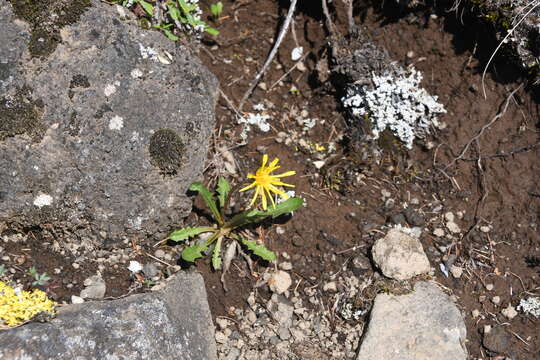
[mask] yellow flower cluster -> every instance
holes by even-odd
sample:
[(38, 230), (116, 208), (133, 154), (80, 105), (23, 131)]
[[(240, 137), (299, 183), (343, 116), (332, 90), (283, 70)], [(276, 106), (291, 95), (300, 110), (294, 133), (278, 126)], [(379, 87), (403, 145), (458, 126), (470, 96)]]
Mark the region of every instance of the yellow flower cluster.
[(54, 313), (55, 304), (52, 300), (48, 299), (45, 292), (36, 289), (31, 292), (29, 291), (18, 291), (4, 282), (0, 281), (0, 327), (6, 326), (8, 327), (18, 325), (33, 318), (33, 317), (42, 312)]

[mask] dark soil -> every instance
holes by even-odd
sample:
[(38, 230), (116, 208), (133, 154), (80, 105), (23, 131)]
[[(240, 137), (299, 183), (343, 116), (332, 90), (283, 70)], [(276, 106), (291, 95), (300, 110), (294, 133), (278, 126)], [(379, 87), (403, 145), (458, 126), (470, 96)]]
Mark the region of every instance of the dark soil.
[[(457, 18), (455, 13), (447, 11), (403, 13), (390, 9), (379, 11), (368, 7), (355, 11), (355, 19), (378, 44), (386, 48), (392, 59), (414, 66), (424, 74), (423, 86), (432, 94), (436, 94), (449, 112), (440, 118), (448, 126), (407, 152), (395, 141), (380, 144), (384, 150), (379, 159), (373, 157), (368, 147), (353, 136), (358, 130), (346, 120), (338, 99), (343, 89), (335, 89), (320, 69), (329, 65), (329, 37), (319, 5), (304, 2), (294, 20), (298, 44), (309, 52), (304, 61), (305, 71), (293, 70), (276, 86), (269, 90), (294, 64), (290, 57), (295, 41), (289, 32), (263, 80), (267, 90), (257, 87), (243, 110), (251, 113), (253, 104), (265, 103), (272, 117), (272, 129), (267, 133), (251, 130), (247, 144), (240, 146), (241, 126), (236, 123), (236, 110), (221, 96), (217, 106), (217, 129), (206, 178), (213, 180), (226, 172), (219, 166), (220, 148), (231, 148), (239, 171), (228, 178), (238, 186), (247, 183), (245, 173), (256, 171), (263, 153), (279, 158), (284, 170), (296, 170), (297, 176), (287, 179), (296, 185), (295, 192), (308, 203), (289, 219), (253, 229), (253, 233), (269, 248), (281, 255), (285, 252), (291, 257), (293, 281), (313, 285), (320, 284), (358, 254), (369, 255), (370, 247), (393, 222), (426, 227), (421, 239), (435, 272), (435, 279), (453, 291), (465, 317), (468, 334), (467, 346), (471, 359), (487, 359), (497, 355), (507, 355), (514, 359), (540, 359), (540, 327), (536, 318), (520, 314), (511, 321), (501, 315), (501, 310), (511, 304), (515, 307), (524, 296), (540, 295), (540, 236), (538, 225), (540, 213), (539, 108), (533, 89), (520, 85), (522, 77), (518, 70), (502, 59), (497, 61), (484, 81), (487, 97), (483, 96), (482, 71), (494, 41), (480, 31), (473, 40), (470, 29), (477, 29), (476, 18)], [(205, 38), (200, 53), (202, 60), (219, 79), (222, 91), (236, 106), (268, 55), (288, 7), (288, 1), (225, 1), (223, 14), (218, 21), (208, 20), (222, 33), (216, 38)], [(94, 261), (82, 261), (79, 269), (72, 268), (77, 255), (61, 255), (53, 249), (54, 241), (64, 241), (64, 237), (47, 229), (29, 233), (25, 243), (7, 241), (2, 245), (10, 255), (8, 264), (17, 270), (13, 277), (30, 286), (31, 280), (26, 271), (31, 265), (53, 277), (47, 291), (59, 301), (69, 301), (70, 295), (79, 295), (84, 279), (96, 273), (98, 264)], [(197, 262), (195, 269), (204, 275), (213, 317), (228, 315), (233, 307), (244, 307), (247, 296), (268, 264), (257, 263), (252, 274), (243, 259), (236, 259), (226, 277), (229, 291), (225, 292), (220, 281), (221, 274), (210, 270), (209, 258)], [(107, 267), (103, 274), (110, 297), (143, 290), (142, 280), (132, 277), (124, 264)], [(332, 141), (337, 149), (328, 153), (305, 148), (294, 142), (289, 145), (276, 142), (276, 134), (282, 130), (289, 136), (302, 130), (295, 119), (302, 110), (320, 121), (302, 137), (307, 142), (328, 147)], [(505, 354), (490, 352), (482, 342), (483, 326), (488, 325), (504, 327)], [(432, 230), (444, 227), (445, 212), (454, 213), (463, 234), (452, 239), (435, 237)], [(129, 260), (152, 261), (146, 254), (154, 254), (154, 244), (125, 244)], [(450, 258), (465, 270), (462, 278), (446, 277), (438, 267)], [(343, 35), (347, 32), (346, 14), (339, 1), (334, 20)], [(205, 221), (196, 210), (186, 222), (194, 224)], [(503, 115), (499, 117), (511, 92), (520, 86)], [(319, 170), (312, 165), (319, 155), (325, 159), (325, 165)], [(472, 310), (479, 310), (483, 317), (472, 318)], [(492, 302), (493, 296), (500, 296), (499, 306)], [(491, 121), (489, 125), (474, 142), (474, 137)], [(164, 243), (160, 249), (177, 251)], [(489, 232), (480, 231), (480, 226), (490, 226)], [(269, 296), (263, 286), (258, 294)], [(201, 1), (204, 10), (211, 1)], [(62, 267), (61, 275), (53, 270)]]

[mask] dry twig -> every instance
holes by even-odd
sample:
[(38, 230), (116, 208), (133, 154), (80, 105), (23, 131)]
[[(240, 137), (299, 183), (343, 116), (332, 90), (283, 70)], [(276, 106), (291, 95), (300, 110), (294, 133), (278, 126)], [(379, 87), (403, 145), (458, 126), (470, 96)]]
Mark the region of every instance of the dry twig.
[(238, 107), (240, 111), (241, 111), (245, 102), (251, 94), (268, 68), (276, 54), (282, 41), (286, 34), (293, 17), (296, 6), (297, 0), (292, 0), (289, 9), (287, 16), (278, 36), (276, 41), (267, 59), (262, 68), (256, 76), (248, 89), (245, 93)]

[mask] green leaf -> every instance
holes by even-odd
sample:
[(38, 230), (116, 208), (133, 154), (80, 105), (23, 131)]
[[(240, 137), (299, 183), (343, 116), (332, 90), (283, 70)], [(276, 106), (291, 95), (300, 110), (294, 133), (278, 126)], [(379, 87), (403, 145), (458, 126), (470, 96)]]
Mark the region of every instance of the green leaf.
[(220, 208), (224, 209), (230, 190), (231, 190), (231, 186), (229, 182), (224, 178), (220, 177), (218, 180), (218, 182), (216, 190), (218, 194), (218, 197)]
[(183, 260), (190, 262), (194, 262), (197, 259), (203, 256), (203, 252), (207, 250), (208, 246), (205, 241), (204, 243), (196, 244), (187, 248), (184, 249), (181, 256)]
[(178, 0), (178, 2), (184, 14), (188, 14), (190, 12), (190, 8), (184, 0)]
[(252, 210), (247, 210), (236, 215), (230, 220), (225, 224), (225, 227), (232, 229), (245, 225), (252, 223), (262, 222), (265, 218), (270, 217), (275, 218), (279, 216), (296, 210), (302, 206), (303, 202), (301, 198), (294, 197), (286, 200), (278, 204), (274, 208), (270, 208), (266, 211), (262, 211), (254, 209)]
[(267, 261), (272, 261), (276, 259), (276, 254), (271, 251), (264, 246), (265, 245), (258, 244), (254, 241), (250, 240), (242, 239), (242, 243), (251, 251), (256, 255)]
[(212, 194), (210, 192), (207, 187), (200, 182), (193, 182), (189, 188), (189, 190), (193, 191), (197, 191), (202, 197), (206, 205), (212, 213), (213, 217), (220, 225), (223, 224), (222, 218)]
[(151, 16), (153, 16), (154, 12), (153, 5), (143, 0), (136, 0), (136, 2), (140, 4), (147, 13)]
[(205, 29), (206, 32), (211, 35), (215, 36), (219, 35), (219, 30), (216, 29), (209, 26), (206, 26)]
[(174, 41), (178, 41), (179, 39), (179, 37), (173, 34), (170, 30), (166, 29), (163, 29), (164, 34), (171, 40)]
[(176, 21), (179, 21), (181, 15), (180, 10), (175, 6), (177, 5), (171, 5), (169, 2), (168, 8), (168, 12), (171, 18)]
[(213, 250), (212, 260), (212, 264), (215, 271), (221, 269), (222, 259), (221, 261), (221, 256), (220, 251), (221, 253), (221, 246), (223, 237), (219, 237), (217, 241)]
[(268, 210), (261, 213), (271, 216), (275, 218), (284, 214), (292, 212), (300, 208), (303, 204), (303, 199), (296, 197), (292, 197), (278, 204), (272, 208), (268, 208)]
[(180, 241), (186, 240), (199, 234), (207, 232), (215, 231), (215, 229), (210, 227), (187, 227), (173, 232), (169, 235), (168, 239), (179, 242)]

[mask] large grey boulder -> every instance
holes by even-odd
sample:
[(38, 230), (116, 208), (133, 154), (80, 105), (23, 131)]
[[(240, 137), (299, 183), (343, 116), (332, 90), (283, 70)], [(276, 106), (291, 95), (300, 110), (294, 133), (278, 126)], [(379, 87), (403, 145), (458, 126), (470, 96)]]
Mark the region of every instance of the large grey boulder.
[[(55, 25), (53, 35), (39, 38), (39, 23), (26, 23), (24, 17), (15, 14), (10, 2), (0, 0), (0, 226), (26, 228), (46, 223), (82, 236), (91, 236), (96, 243), (119, 239), (127, 234), (155, 235), (161, 236), (190, 212), (191, 204), (185, 194), (190, 183), (201, 176), (214, 123), (214, 109), (217, 91), (217, 80), (186, 47), (175, 44), (157, 32), (145, 31), (127, 14), (119, 15), (119, 8), (94, 0), (76, 0), (89, 6), (78, 10), (75, 22), (61, 27), (55, 19), (62, 18), (70, 8), (60, 8), (57, 14), (44, 11), (51, 20), (46, 30)], [(40, 42), (55, 44), (37, 55), (35, 49)], [(42, 4), (70, 3), (64, 0)]]
[(192, 273), (178, 273), (163, 289), (155, 292), (130, 296), (126, 298), (112, 301), (86, 303), (62, 307), (57, 317), (47, 323), (30, 323), (17, 328), (0, 332), (0, 358), (4, 360), (94, 359), (98, 360), (105, 359), (153, 359), (216, 360), (216, 346), (214, 340), (214, 332), (203, 280), (200, 274)]
[(414, 276), (429, 272), (431, 270), (429, 261), (423, 249), (422, 245), (418, 239), (404, 233), (397, 229), (391, 229), (384, 238), (378, 239), (372, 249), (372, 255), (375, 262), (385, 276), (399, 280), (408, 280)]
[(466, 327), (458, 309), (449, 297), (434, 283), (420, 282), (415, 285), (413, 292), (407, 295), (398, 296), (386, 294), (377, 294), (371, 314), (368, 328), (359, 350), (357, 360), (431, 360), (435, 359), (458, 360), (467, 360), (467, 352), (464, 344), (466, 339)]

